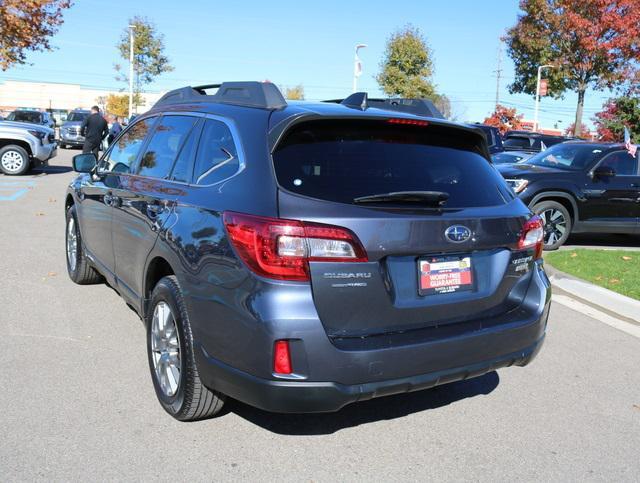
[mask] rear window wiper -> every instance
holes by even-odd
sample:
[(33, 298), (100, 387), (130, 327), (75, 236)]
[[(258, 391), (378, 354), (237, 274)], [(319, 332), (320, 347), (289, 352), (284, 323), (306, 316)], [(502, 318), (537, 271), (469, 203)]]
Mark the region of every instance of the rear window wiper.
[(406, 203), (427, 204), (433, 206), (441, 206), (445, 204), (449, 197), (449, 193), (440, 191), (402, 191), (400, 192), (393, 192), (370, 195), (354, 198), (353, 202), (358, 204), (365, 203)]

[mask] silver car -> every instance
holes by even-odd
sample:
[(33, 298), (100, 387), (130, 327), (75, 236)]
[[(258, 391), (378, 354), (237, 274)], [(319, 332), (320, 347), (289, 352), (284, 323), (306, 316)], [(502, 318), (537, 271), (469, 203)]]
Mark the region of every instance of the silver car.
[(57, 155), (57, 147), (54, 130), (48, 127), (27, 123), (8, 121), (0, 121), (0, 170), (6, 175), (21, 175), (27, 173), (31, 168), (41, 165), (46, 165), (50, 159)]

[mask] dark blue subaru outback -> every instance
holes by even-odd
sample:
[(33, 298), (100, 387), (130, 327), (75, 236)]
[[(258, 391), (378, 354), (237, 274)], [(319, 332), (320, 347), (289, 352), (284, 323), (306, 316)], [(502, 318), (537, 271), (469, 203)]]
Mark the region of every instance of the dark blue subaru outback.
[(197, 420), (217, 414), (227, 396), (272, 412), (333, 412), (354, 401), (423, 389), (514, 365), (524, 366), (534, 358), (544, 339), (550, 300), (550, 287), (541, 262), (543, 225), (516, 196), (490, 162), (485, 135), (479, 129), (419, 115), (421, 100), (372, 100), (360, 92), (338, 103), (287, 103), (273, 83), (233, 82), (172, 91), (123, 131), (98, 162), (91, 153), (74, 156), (74, 169), (81, 173), (69, 186), (66, 198), (66, 244), (68, 273), (80, 285), (106, 280), (146, 322), (149, 366), (155, 390), (163, 407), (178, 420)]

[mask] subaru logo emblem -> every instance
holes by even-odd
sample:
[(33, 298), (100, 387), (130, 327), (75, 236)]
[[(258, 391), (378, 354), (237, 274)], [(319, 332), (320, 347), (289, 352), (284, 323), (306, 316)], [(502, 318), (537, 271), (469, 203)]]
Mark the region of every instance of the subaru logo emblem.
[(455, 243), (461, 243), (467, 241), (471, 236), (471, 230), (465, 226), (459, 225), (453, 225), (446, 229), (445, 236), (448, 241)]

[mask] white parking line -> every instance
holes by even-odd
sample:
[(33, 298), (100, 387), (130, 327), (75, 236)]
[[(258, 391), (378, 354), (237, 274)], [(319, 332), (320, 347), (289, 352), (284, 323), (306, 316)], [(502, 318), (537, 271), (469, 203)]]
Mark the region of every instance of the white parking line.
[(626, 333), (640, 339), (640, 326), (615, 318), (590, 306), (567, 296), (558, 294), (559, 295), (553, 295), (552, 300), (588, 316), (603, 323)]

